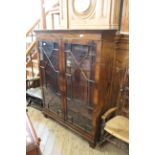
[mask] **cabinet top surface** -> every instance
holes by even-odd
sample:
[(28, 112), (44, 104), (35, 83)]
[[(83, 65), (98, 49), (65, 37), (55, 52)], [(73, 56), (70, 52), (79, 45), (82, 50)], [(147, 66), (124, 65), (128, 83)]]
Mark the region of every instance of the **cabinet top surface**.
[(114, 30), (105, 30), (107, 31), (103, 30), (39, 30), (35, 31), (36, 34), (38, 39), (54, 39), (52, 38), (59, 39), (79, 39), (86, 40), (84, 39), (89, 40), (91, 39), (96, 40), (101, 40), (106, 38), (108, 41), (108, 38), (114, 38), (114, 37), (116, 33), (116, 31)]
[(116, 32), (116, 30), (36, 30), (33, 32), (38, 33), (99, 33), (99, 34), (103, 33), (107, 33), (111, 32), (112, 33)]

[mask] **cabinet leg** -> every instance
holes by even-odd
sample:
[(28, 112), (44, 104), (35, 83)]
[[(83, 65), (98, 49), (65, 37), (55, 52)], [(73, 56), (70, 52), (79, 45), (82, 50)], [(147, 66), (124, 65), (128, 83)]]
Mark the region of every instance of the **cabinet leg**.
[(40, 145), (41, 140), (42, 139), (38, 138), (38, 144)]
[(48, 118), (47, 114), (43, 114), (45, 118)]
[(26, 106), (30, 106), (32, 101), (31, 100), (29, 97), (27, 100)]
[(89, 146), (92, 148), (95, 148), (96, 144), (97, 143), (89, 142)]

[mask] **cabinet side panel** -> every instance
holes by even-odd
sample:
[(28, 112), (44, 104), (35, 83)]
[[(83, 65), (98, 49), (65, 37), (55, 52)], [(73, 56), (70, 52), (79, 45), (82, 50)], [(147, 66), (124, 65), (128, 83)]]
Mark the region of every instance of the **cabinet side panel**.
[(115, 82), (113, 86), (113, 99), (116, 103), (118, 106), (120, 112), (122, 112), (122, 114), (128, 117), (129, 115), (129, 36), (127, 35), (122, 35), (118, 34), (116, 37), (116, 56), (115, 73)]

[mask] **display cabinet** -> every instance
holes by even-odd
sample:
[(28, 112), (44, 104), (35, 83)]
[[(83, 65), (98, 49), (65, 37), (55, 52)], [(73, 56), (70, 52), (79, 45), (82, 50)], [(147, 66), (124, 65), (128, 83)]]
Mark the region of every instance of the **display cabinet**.
[(37, 40), (37, 44), (39, 55), (41, 82), (42, 91), (43, 99), (43, 111), (44, 115), (52, 118), (73, 131), (80, 135), (88, 141), (94, 147), (99, 138), (100, 130), (100, 117), (103, 112), (115, 104), (111, 102), (112, 98), (112, 92), (114, 67), (115, 53), (115, 45), (114, 41), (115, 35), (115, 31), (91, 31), (73, 30), (75, 31), (68, 30), (50, 31), (47, 30), (43, 31), (36, 31)]

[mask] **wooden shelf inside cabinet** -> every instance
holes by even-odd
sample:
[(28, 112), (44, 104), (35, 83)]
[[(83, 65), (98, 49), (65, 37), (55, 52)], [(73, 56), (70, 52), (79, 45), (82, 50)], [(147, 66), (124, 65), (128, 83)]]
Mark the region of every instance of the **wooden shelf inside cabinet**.
[(72, 112), (78, 113), (83, 116), (90, 120), (92, 120), (92, 114), (91, 115), (90, 111), (92, 112), (92, 110), (89, 110), (89, 109), (83, 106), (81, 102), (81, 104), (73, 103), (74, 104), (69, 104), (68, 109), (69, 110), (74, 111)]

